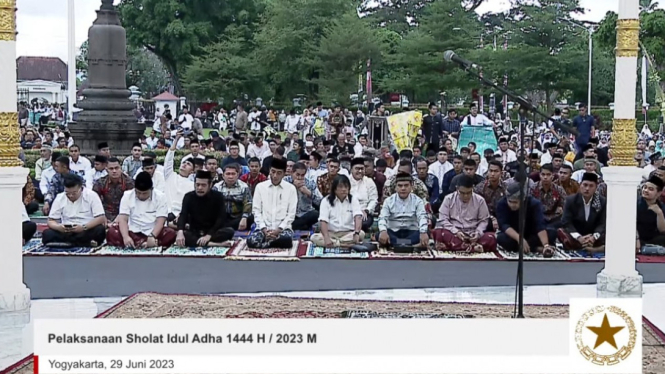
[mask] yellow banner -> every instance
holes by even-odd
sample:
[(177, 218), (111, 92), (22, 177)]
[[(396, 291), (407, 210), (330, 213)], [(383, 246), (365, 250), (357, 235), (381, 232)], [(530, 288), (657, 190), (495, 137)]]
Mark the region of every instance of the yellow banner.
[(387, 118), (390, 133), (398, 152), (405, 149), (412, 149), (414, 143), (422, 124), (422, 120), (423, 116), (421, 111), (410, 111), (392, 115)]

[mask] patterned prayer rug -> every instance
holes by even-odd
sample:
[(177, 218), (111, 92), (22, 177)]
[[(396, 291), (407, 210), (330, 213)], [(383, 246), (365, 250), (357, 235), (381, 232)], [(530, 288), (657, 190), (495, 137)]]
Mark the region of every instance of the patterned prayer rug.
[(665, 256), (642, 255), (637, 255), (637, 261), (641, 263), (665, 263)]
[[(554, 253), (553, 257), (549, 258), (544, 258), (541, 254), (535, 253), (524, 254), (524, 260), (533, 261), (571, 261), (572, 259), (570, 255), (563, 251), (557, 248)], [(497, 252), (498, 250), (500, 256), (506, 260), (517, 261), (519, 257), (518, 253), (504, 250), (500, 247), (497, 247)]]
[(29, 252), (24, 253), (25, 256), (42, 256), (46, 255), (55, 256), (83, 255), (89, 255), (93, 253), (98, 248), (88, 247), (49, 247), (43, 245), (33, 249)]
[(288, 249), (274, 248), (257, 249), (248, 247), (245, 240), (240, 240), (232, 250), (228, 252), (226, 260), (252, 260), (275, 261), (299, 261), (298, 257), (298, 253), (300, 242), (300, 240), (293, 241), (292, 247)]
[(368, 252), (357, 252), (350, 249), (344, 248), (332, 248), (318, 247), (311, 243), (309, 243), (306, 254), (302, 257), (307, 258), (327, 258), (350, 259), (368, 259), (370, 256)]
[(379, 250), (372, 252), (370, 258), (375, 259), (403, 259), (414, 260), (433, 259), (434, 257), (431, 251), (428, 249), (421, 252), (398, 253), (384, 248), (379, 248)]
[(42, 243), (41, 238), (33, 238), (23, 246), (23, 253), (31, 252), (33, 250), (42, 246)]
[(571, 260), (581, 260), (600, 261), (604, 261), (605, 254), (603, 253), (591, 253), (585, 250), (580, 250), (578, 251), (568, 251), (564, 253), (568, 254), (571, 258)]
[[(472, 304), (427, 302), (397, 302), (271, 297), (246, 297), (167, 295), (148, 293), (131, 296), (97, 318), (176, 318), (180, 319), (195, 318), (217, 319), (222, 318), (510, 318), (513, 312), (513, 305)], [(665, 335), (645, 319), (643, 325), (643, 374), (665, 374)], [(525, 312), (526, 318), (568, 318), (568, 306), (540, 306), (526, 305)], [(3, 371), (0, 374), (33, 374), (32, 355)]]
[(173, 246), (166, 249), (162, 254), (163, 256), (184, 257), (225, 257), (231, 248), (230, 246), (228, 247), (179, 247)]
[(163, 247), (147, 248), (139, 248), (135, 249), (123, 247), (109, 246), (104, 246), (94, 253), (94, 255), (103, 256), (134, 256), (138, 257), (149, 256), (154, 256), (159, 255), (163, 252), (164, 248)]
[(455, 251), (445, 251), (431, 250), (432, 253), (435, 259), (448, 260), (499, 260), (503, 259), (496, 253), (494, 252), (489, 252), (479, 253), (475, 252)]

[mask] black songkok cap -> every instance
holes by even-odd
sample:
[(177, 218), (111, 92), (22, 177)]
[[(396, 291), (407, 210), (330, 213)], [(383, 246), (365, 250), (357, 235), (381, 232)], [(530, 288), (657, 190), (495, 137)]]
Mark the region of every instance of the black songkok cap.
[(135, 180), (135, 188), (139, 191), (143, 191), (141, 192), (147, 191), (153, 188), (153, 183), (152, 178), (151, 178), (149, 173), (145, 172), (140, 172), (137, 176)]
[(205, 179), (212, 180), (212, 176), (210, 172), (206, 170), (198, 170), (196, 173), (195, 178), (198, 179)]
[(413, 177), (411, 174), (404, 172), (399, 172), (396, 176), (396, 183), (398, 182), (402, 182), (406, 181), (412, 183), (413, 181)]
[(155, 163), (154, 159), (150, 158), (144, 158), (142, 161), (142, 166), (145, 167), (151, 166), (155, 165)]
[(647, 181), (647, 183), (651, 183), (657, 186), (659, 190), (662, 190), (665, 185), (665, 181), (664, 183), (663, 180), (658, 177), (654, 175), (655, 176), (651, 176)]
[(598, 184), (599, 178), (597, 174), (595, 173), (584, 173), (582, 177), (582, 182), (585, 181), (590, 181), (595, 183)]
[(287, 168), (287, 163), (285, 159), (281, 159), (273, 158), (271, 164), (270, 163), (270, 168), (273, 168), (279, 170), (285, 171)]
[(107, 163), (108, 162), (108, 158), (106, 156), (100, 155), (96, 155), (94, 161), (95, 162), (103, 163)]
[(351, 167), (358, 165), (360, 165), (364, 166), (364, 163), (365, 159), (360, 157), (357, 157), (352, 160), (351, 161)]
[(98, 144), (98, 150), (100, 150), (104, 148), (108, 148), (109, 146), (107, 142), (102, 142)]

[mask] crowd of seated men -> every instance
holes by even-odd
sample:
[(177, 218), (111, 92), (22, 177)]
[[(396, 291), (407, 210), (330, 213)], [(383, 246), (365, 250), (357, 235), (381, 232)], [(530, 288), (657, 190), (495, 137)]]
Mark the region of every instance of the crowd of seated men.
[[(527, 159), (522, 169), (506, 139), (500, 139), (498, 150), (484, 149), (483, 157), (464, 146), (459, 154), (445, 148), (423, 154), (420, 146), (398, 152), (375, 152), (363, 136), (358, 144), (350, 137), (340, 134), (335, 142), (316, 140), (305, 145), (294, 132), (284, 140), (256, 138), (246, 147), (233, 140), (228, 145), (229, 154), (222, 161), (200, 153), (196, 138), (184, 142), (191, 152), (176, 166), (175, 151), (183, 135), (178, 133), (166, 155), (164, 165), (156, 165), (156, 155), (143, 152), (138, 142), (123, 163), (113, 156), (105, 142), (92, 162), (80, 156), (76, 145), (71, 145), (68, 157), (43, 148), (39, 181), (24, 194), (24, 240), (33, 236), (34, 230), (26, 215), (35, 211), (34, 200), (25, 196), (42, 195), (48, 227), (42, 235), (43, 244), (66, 243), (76, 246), (95, 246), (103, 244), (132, 248), (166, 246), (222, 246), (239, 231), (250, 231), (246, 245), (255, 248), (291, 248), (295, 231), (316, 231), (310, 240), (317, 246), (357, 248), (371, 231), (381, 246), (409, 245), (418, 248), (427, 247), (432, 239), (439, 251), (493, 252), (499, 246), (505, 250), (553, 256), (557, 239), (565, 250), (586, 250), (592, 253), (605, 251), (606, 190), (593, 144), (584, 149), (577, 162), (567, 161), (568, 152), (554, 144), (546, 144), (544, 153)], [(665, 166), (654, 169), (640, 188), (638, 199), (637, 245), (665, 246), (665, 223), (662, 192)], [(525, 205), (526, 217), (523, 242), (519, 243), (519, 209)]]

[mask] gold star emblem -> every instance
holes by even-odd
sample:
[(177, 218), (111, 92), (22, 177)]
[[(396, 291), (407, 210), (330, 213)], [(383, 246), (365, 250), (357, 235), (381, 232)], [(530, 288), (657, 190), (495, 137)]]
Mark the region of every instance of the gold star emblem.
[(598, 336), (595, 343), (594, 349), (598, 348), (600, 345), (606, 342), (616, 349), (618, 349), (615, 340), (614, 335), (626, 327), (620, 326), (611, 327), (608, 319), (607, 314), (605, 314), (602, 323), (600, 327), (586, 327)]

